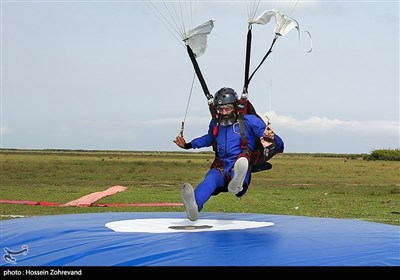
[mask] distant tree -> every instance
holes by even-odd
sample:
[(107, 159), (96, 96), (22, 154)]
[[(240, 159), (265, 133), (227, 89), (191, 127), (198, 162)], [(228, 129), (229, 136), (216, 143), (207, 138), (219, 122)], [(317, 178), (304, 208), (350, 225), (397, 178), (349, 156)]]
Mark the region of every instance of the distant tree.
[(370, 155), (365, 155), (364, 158), (366, 160), (381, 160), (396, 161), (400, 161), (400, 149), (392, 149), (388, 148), (390, 149), (381, 149), (373, 150)]

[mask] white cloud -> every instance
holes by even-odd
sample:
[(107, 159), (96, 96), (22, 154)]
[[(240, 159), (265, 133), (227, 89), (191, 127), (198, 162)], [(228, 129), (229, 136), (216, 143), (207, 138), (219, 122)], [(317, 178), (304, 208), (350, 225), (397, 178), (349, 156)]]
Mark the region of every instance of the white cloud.
[(392, 121), (368, 121), (346, 120), (341, 120), (336, 118), (332, 119), (321, 116), (312, 116), (306, 119), (296, 119), (290, 116), (279, 115), (272, 111), (266, 113), (275, 127), (284, 127), (288, 129), (300, 132), (316, 132), (327, 133), (341, 131), (341, 132), (348, 131), (355, 133), (372, 134), (376, 137), (376, 134), (383, 134), (389, 136), (395, 136), (399, 137), (399, 133), (400, 123)]

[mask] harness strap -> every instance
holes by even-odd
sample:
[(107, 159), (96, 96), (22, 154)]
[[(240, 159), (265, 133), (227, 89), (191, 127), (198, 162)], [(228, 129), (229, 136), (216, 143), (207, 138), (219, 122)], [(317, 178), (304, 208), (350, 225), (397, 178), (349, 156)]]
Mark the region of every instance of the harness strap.
[(245, 69), (244, 86), (244, 90), (248, 91), (247, 90), (249, 82), (249, 74), (250, 62), (251, 49), (252, 35), (252, 30), (251, 32), (252, 26), (253, 25), (249, 24), (248, 28), (246, 46), (246, 52)]
[(241, 147), (244, 154), (245, 154), (249, 153), (248, 144), (248, 140), (245, 133), (244, 115), (242, 114), (240, 114), (238, 118), (239, 128), (241, 140)]
[(244, 117), (247, 113), (248, 101), (246, 97), (243, 97), (237, 101), (237, 108), (238, 118), (239, 128), (241, 140), (242, 155), (240, 156), (245, 156), (246, 158), (250, 159), (250, 150), (248, 147), (248, 140), (245, 133), (245, 128)]

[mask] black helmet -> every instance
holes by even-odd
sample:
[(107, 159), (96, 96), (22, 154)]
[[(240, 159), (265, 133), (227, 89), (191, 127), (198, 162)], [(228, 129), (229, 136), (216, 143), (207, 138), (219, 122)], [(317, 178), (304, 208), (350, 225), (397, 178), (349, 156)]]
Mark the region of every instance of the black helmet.
[(236, 104), (237, 99), (238, 101), (238, 96), (236, 92), (231, 88), (224, 87), (217, 91), (214, 97), (214, 106), (229, 104)]

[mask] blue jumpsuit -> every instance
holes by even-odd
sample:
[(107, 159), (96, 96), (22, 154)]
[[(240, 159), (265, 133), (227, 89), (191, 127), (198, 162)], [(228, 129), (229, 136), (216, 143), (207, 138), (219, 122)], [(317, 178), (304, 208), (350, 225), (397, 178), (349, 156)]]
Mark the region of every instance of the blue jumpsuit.
[[(201, 211), (204, 205), (218, 188), (226, 186), (229, 181), (234, 176), (233, 167), (236, 161), (242, 153), (240, 131), (238, 122), (231, 125), (225, 126), (220, 125), (217, 136), (214, 138), (213, 133), (215, 125), (214, 121), (212, 119), (209, 125), (208, 133), (191, 141), (192, 148), (196, 149), (211, 146), (216, 139), (217, 149), (217, 153), (223, 164), (223, 170), (216, 168), (211, 168), (207, 173), (203, 181), (199, 184), (195, 190), (195, 199), (198, 206), (198, 210)], [(260, 118), (255, 115), (248, 114), (244, 116), (245, 130), (246, 136), (248, 140), (248, 148), (253, 151), (256, 139), (262, 137), (265, 129), (266, 125)], [(250, 181), (251, 169), (249, 168), (244, 181), (243, 191), (238, 194), (242, 195), (247, 191), (247, 187)], [(228, 178), (228, 182), (224, 179)]]

